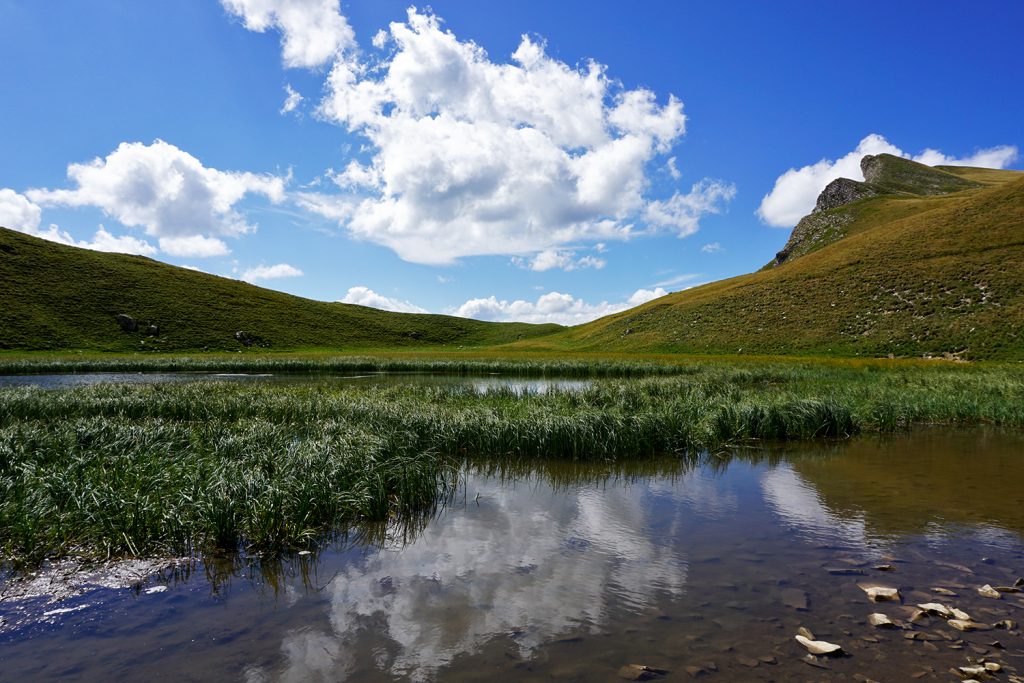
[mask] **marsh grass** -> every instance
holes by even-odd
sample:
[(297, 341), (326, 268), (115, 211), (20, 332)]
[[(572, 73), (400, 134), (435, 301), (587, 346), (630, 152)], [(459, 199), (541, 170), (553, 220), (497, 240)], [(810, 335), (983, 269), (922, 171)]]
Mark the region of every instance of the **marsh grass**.
[(97, 356), (82, 358), (0, 358), (0, 375), (26, 375), (107, 372), (127, 373), (132, 372), (261, 373), (307, 375), (344, 375), (362, 373), (427, 373), (460, 376), (479, 376), (497, 374), (518, 377), (556, 377), (565, 378), (632, 377), (688, 374), (695, 371), (691, 364), (642, 361), (626, 359), (600, 362), (576, 359), (513, 360), (494, 358), (469, 358), (349, 356), (334, 355), (320, 358), (290, 355), (272, 356), (251, 356), (208, 355), (195, 357), (107, 357)]
[(308, 547), (357, 521), (400, 522), (429, 515), (457, 487), (460, 468), (467, 459), (487, 458), (494, 463), (549, 459), (611, 463), (673, 453), (683, 456), (740, 445), (799, 439), (837, 439), (863, 432), (889, 432), (927, 423), (1024, 425), (1024, 371), (1010, 367), (872, 367), (782, 363), (741, 365), (709, 364), (688, 366), (684, 375), (599, 380), (582, 389), (524, 393), (502, 387), (479, 393), (468, 387), (210, 384), (102, 385), (66, 390), (19, 388), (0, 391), (0, 546), (7, 563), (30, 564), (72, 552), (100, 557), (245, 550), (256, 554)]

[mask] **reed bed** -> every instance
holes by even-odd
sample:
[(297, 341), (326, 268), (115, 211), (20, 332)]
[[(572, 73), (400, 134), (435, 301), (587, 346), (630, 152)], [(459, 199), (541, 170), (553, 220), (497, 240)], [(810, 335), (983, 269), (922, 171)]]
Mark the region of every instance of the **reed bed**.
[(746, 442), (847, 437), (864, 431), (889, 432), (925, 423), (1024, 425), (1024, 371), (1011, 367), (872, 368), (788, 363), (743, 366), (693, 365), (685, 375), (593, 381), (587, 388), (533, 393), (500, 388), (478, 393), (469, 387), (294, 385), (203, 383), (155, 385), (102, 385), (64, 390), (25, 388), (0, 390), (0, 550), (7, 563), (32, 563), (73, 552), (101, 557), (246, 549), (258, 553), (305, 547), (357, 520), (394, 521), (428, 513), (455, 490), (463, 461), (485, 457), (496, 463), (537, 459), (614, 462), (668, 453), (688, 456)]
[(416, 372), (467, 376), (497, 374), (521, 377), (551, 377), (574, 378), (661, 376), (686, 374), (695, 371), (692, 364), (662, 363), (628, 360), (595, 362), (575, 359), (522, 360), (488, 359), (391, 358), (368, 356), (335, 356), (327, 358), (226, 356), (200, 357), (129, 357), (69, 359), (65, 358), (0, 358), (0, 375), (52, 374), (98, 372), (231, 372), (320, 375), (374, 372)]

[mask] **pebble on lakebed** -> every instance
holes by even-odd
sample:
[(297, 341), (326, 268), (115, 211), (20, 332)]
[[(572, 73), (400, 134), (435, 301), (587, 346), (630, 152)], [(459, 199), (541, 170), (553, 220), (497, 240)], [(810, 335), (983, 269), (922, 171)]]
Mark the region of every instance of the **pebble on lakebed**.
[(857, 585), (866, 593), (869, 599), (876, 602), (887, 601), (900, 601), (901, 597), (898, 588), (876, 584), (858, 583)]
[(629, 664), (620, 668), (618, 672), (619, 678), (632, 681), (644, 681), (653, 679), (668, 674), (667, 670), (650, 667), (645, 665), (635, 664)]

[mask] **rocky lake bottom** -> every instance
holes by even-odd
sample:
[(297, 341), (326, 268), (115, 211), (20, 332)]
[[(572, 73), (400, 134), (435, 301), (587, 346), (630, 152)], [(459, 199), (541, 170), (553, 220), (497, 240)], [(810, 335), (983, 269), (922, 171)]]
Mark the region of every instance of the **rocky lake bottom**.
[(307, 553), (279, 557), (172, 558), (86, 567), (67, 560), (32, 575), (0, 579), (0, 681), (176, 680), (299, 681), (663, 680), (792, 681), (1024, 680), (1024, 581), (1024, 434), (1013, 431), (922, 429), (896, 436), (749, 448), (683, 460), (676, 458), (605, 464), (538, 462), (514, 465), (486, 460), (466, 466), (457, 494), (428, 519), (352, 530)]

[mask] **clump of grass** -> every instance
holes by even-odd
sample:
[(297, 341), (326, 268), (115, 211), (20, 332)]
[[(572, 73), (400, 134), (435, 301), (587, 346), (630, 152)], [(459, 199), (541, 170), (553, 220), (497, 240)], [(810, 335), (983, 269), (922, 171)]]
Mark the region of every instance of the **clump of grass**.
[(156, 418), (138, 420), (112, 416), (90, 416), (53, 423), (31, 420), (0, 428), (0, 525), (4, 555), (26, 563), (84, 548), (99, 556), (146, 555), (216, 549), (261, 551), (304, 546), (342, 522), (358, 520), (379, 520), (429, 511), (443, 493), (454, 485), (456, 475), (450, 460), (416, 448), (400, 433), (373, 433), (329, 420), (313, 426), (289, 425), (248, 418), (232, 422), (215, 420), (197, 423)]

